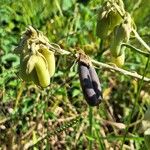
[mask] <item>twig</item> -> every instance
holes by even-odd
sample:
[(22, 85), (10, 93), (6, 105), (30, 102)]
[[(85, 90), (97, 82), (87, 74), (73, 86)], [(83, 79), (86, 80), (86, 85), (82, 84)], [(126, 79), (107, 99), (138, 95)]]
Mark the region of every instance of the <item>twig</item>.
[[(50, 50), (54, 50), (56, 52), (60, 53), (62, 55), (69, 55), (70, 53), (70, 52), (63, 49), (57, 44), (51, 43), (53, 44), (46, 43), (46, 44), (49, 48)], [(55, 45), (57, 47), (52, 46)]]
[[(111, 66), (107, 64), (100, 62), (96, 61), (93, 59), (91, 60), (93, 63), (94, 64), (97, 66), (105, 68), (112, 70), (114, 70), (121, 73), (125, 75), (129, 75), (130, 76), (138, 79), (142, 79), (143, 77), (136, 72), (130, 72), (126, 70), (119, 68), (115, 66)], [(144, 77), (144, 79), (143, 80), (147, 82), (150, 82), (150, 78)]]
[(79, 128), (75, 138), (75, 142), (73, 143), (75, 147), (80, 136), (83, 132), (84, 128), (85, 130), (86, 128), (85, 122), (82, 122)]
[(123, 43), (122, 46), (125, 46), (136, 52), (138, 52), (140, 54), (144, 55), (145, 57), (149, 57), (150, 55), (150, 53), (145, 52), (139, 49), (138, 49), (135, 47), (129, 44), (125, 43)]
[[(63, 49), (61, 49), (61, 48), (58, 44), (52, 43), (51, 44), (46, 40), (44, 39), (48, 39), (41, 33), (40, 35), (42, 36), (38, 36), (31, 42), (33, 43), (37, 41), (38, 41), (44, 45), (51, 50), (59, 53), (63, 55), (70, 55), (76, 58), (77, 57), (78, 59), (78, 54), (74, 54), (71, 52), (67, 51)], [(111, 66), (107, 64), (93, 60), (91, 61), (96, 65), (100, 67), (100, 66), (105, 68), (117, 71), (124, 74), (124, 75), (128, 75), (138, 79), (142, 79), (142, 76), (138, 74), (135, 71), (134, 73), (132, 72), (127, 71), (117, 67)], [(132, 29), (135, 34), (136, 38), (146, 47), (149, 52), (150, 52), (150, 48), (141, 38), (136, 31), (137, 30)], [(30, 30), (31, 34), (32, 32), (34, 33), (32, 34), (39, 32), (32, 27), (30, 25), (28, 29), (26, 32), (26, 35)], [(20, 50), (21, 48), (22, 50), (22, 42), (24, 41), (21, 41), (21, 42), (17, 48), (16, 47), (16, 52)], [(144, 77), (144, 81), (150, 82), (150, 78), (148, 78)], [(21, 40), (23, 40), (23, 39), (27, 41), (28, 40), (30, 39), (25, 39), (27, 37), (25, 37)], [(31, 46), (30, 44), (29, 46)]]
[[(105, 63), (99, 62), (93, 59), (90, 60), (94, 63), (92, 64), (95, 64), (97, 66), (109, 69), (114, 70), (121, 73), (125, 75), (129, 75), (130, 76), (138, 79), (142, 79), (142, 76), (140, 75), (136, 72), (130, 72), (126, 70), (119, 68), (118, 67), (109, 65)], [(68, 51), (63, 49), (59, 48), (59, 51), (58, 48), (54, 47), (53, 46), (53, 50), (59, 53), (63, 52), (61, 53), (63, 54), (65, 54), (68, 55), (72, 53)], [(144, 55), (149, 56), (149, 53), (144, 52), (138, 49), (137, 51), (140, 53), (142, 53)], [(150, 78), (144, 77), (144, 81), (149, 82), (150, 82)], [(78, 54), (73, 55), (76, 57), (78, 57)], [(130, 45), (124, 44), (122, 44), (128, 46)], [(134, 48), (133, 46), (132, 48)]]
[(133, 32), (137, 40), (150, 52), (150, 48), (148, 44), (142, 39), (135, 29), (132, 29)]

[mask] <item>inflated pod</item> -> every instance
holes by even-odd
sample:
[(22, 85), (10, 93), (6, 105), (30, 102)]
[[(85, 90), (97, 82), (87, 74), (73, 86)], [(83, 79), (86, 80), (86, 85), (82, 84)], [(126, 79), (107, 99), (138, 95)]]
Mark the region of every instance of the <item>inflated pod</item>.
[(100, 38), (102, 39), (107, 37), (113, 32), (114, 28), (122, 22), (122, 19), (120, 15), (109, 2), (105, 2), (107, 3), (104, 3), (100, 9), (99, 8), (97, 22), (96, 31), (96, 35)]
[(35, 69), (38, 77), (39, 83), (41, 87), (47, 87), (50, 83), (50, 78), (49, 74), (48, 69), (46, 66), (44, 59), (40, 56), (37, 55), (36, 58), (37, 56), (37, 62), (35, 64)]
[(41, 49), (39, 51), (45, 58), (47, 62), (48, 66), (48, 69), (50, 77), (52, 77), (54, 75), (55, 71), (55, 59), (54, 52), (49, 50), (48, 48), (43, 46), (42, 48), (41, 46)]
[(122, 54), (116, 57), (112, 56), (112, 60), (111, 58), (112, 63), (116, 64), (116, 66), (121, 67), (124, 65), (125, 61), (125, 55), (124, 48), (121, 48), (124, 50), (120, 53)]
[(29, 63), (30, 56), (27, 56), (23, 58), (21, 55), (20, 62), (19, 77), (24, 81), (28, 82), (33, 81), (36, 85), (40, 85), (39, 82), (37, 74), (35, 68), (30, 71), (32, 69), (28, 69), (28, 70), (27, 72), (27, 67)]
[(121, 46), (123, 42), (127, 43), (129, 40), (132, 27), (132, 20), (130, 16), (131, 15), (127, 13), (125, 18), (124, 21), (125, 22), (122, 22), (119, 26), (118, 25), (114, 31), (114, 37), (111, 43), (110, 49), (113, 56), (116, 57), (117, 57), (122, 54), (121, 51)]
[(121, 45), (123, 41), (126, 37), (126, 34), (124, 29), (121, 24), (120, 26), (118, 26), (114, 32), (114, 37), (111, 43), (110, 49), (112, 54), (114, 57), (119, 57), (117, 56), (121, 55)]
[(97, 36), (102, 39), (107, 37), (111, 32), (109, 29), (109, 19), (107, 18), (103, 18), (101, 19), (97, 19), (96, 33)]
[(19, 76), (22, 80), (27, 81), (27, 82), (32, 81), (32, 75), (31, 74), (27, 74), (26, 71), (26, 69), (29, 58), (25, 58), (25, 59), (21, 57), (20, 60), (20, 65), (19, 72)]
[(90, 67), (86, 64), (80, 61), (78, 63), (78, 69), (80, 81), (84, 96), (87, 102), (90, 106), (98, 106), (102, 99), (101, 90), (100, 85), (96, 72), (94, 72), (93, 67), (92, 69), (90, 65)]

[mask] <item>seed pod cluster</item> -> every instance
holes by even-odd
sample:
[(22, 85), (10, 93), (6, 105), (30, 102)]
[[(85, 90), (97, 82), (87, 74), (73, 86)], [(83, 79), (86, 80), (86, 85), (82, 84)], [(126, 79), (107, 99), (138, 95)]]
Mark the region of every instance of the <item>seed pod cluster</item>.
[(49, 42), (48, 41), (48, 39), (40, 32), (35, 30), (33, 27), (29, 26), (29, 27), (25, 32), (22, 37), (20, 42), (18, 46), (15, 50), (16, 53), (20, 55), (20, 63), (19, 76), (25, 81), (32, 81), (37, 85), (43, 87), (45, 87), (49, 85), (50, 83), (50, 78), (54, 75), (55, 69), (55, 61), (54, 52), (48, 49), (48, 48), (45, 43)]
[(123, 42), (128, 42), (129, 40), (132, 27), (132, 21), (130, 15), (127, 13), (125, 17), (123, 22), (118, 26), (116, 28), (114, 31), (114, 36), (111, 42), (110, 48), (112, 56), (114, 57), (112, 58), (114, 62), (117, 66), (122, 66), (124, 63), (125, 57), (124, 48), (121, 47), (121, 46)]
[(90, 106), (98, 106), (100, 103), (102, 99), (102, 91), (99, 79), (97, 74), (93, 66), (92, 65), (88, 65), (88, 64), (80, 60), (78, 62), (78, 70), (79, 74), (80, 82), (84, 96), (87, 102)]
[[(122, 19), (120, 15), (116, 9), (115, 10), (114, 6), (108, 1), (104, 3), (100, 9), (98, 13), (97, 23), (96, 32), (97, 36), (102, 39), (108, 37), (110, 34), (114, 29), (114, 28), (122, 22)], [(120, 8), (124, 13), (124, 6), (122, 0), (120, 0), (116, 3)]]

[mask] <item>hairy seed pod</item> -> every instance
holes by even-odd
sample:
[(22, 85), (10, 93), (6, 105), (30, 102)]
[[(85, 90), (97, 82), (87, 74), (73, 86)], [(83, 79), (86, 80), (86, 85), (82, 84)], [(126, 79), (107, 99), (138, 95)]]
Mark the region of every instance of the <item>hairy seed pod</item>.
[[(98, 81), (96, 77), (95, 79), (95, 73), (92, 68), (90, 69), (89, 70), (89, 66), (84, 63), (79, 61), (78, 64), (78, 69), (80, 81), (84, 96), (87, 102), (90, 106), (95, 106), (99, 105), (99, 102), (100, 104), (102, 98), (101, 95), (100, 91), (98, 90), (101, 88), (98, 88), (99, 83), (97, 83)], [(91, 71), (91, 75), (90, 73)]]
[(39, 51), (45, 58), (47, 62), (48, 66), (48, 69), (50, 77), (52, 77), (54, 75), (55, 71), (55, 59), (54, 52), (49, 50), (47, 47), (41, 47)]
[(45, 87), (49, 85), (50, 83), (50, 79), (49, 75), (48, 68), (47, 68), (44, 60), (41, 56), (37, 55), (36, 58), (37, 56), (37, 62), (35, 63), (35, 67), (39, 82), (39, 83), (41, 87)]

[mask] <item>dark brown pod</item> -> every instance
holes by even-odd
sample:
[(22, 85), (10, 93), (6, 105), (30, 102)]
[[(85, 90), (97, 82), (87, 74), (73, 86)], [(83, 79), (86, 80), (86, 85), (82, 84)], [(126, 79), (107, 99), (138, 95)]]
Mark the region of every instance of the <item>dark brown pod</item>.
[(87, 102), (90, 106), (95, 106), (99, 105), (100, 101), (101, 103), (102, 96), (100, 96), (101, 94), (101, 89), (99, 87), (100, 83), (95, 83), (99, 81), (96, 77), (95, 74), (97, 72), (93, 72), (93, 69), (86, 64), (80, 61), (78, 63), (78, 68), (80, 81), (84, 96)]
[(98, 100), (101, 102), (102, 98), (102, 91), (100, 81), (96, 72), (95, 68), (93, 66), (89, 66), (89, 70), (92, 82), (93, 87), (96, 94)]

